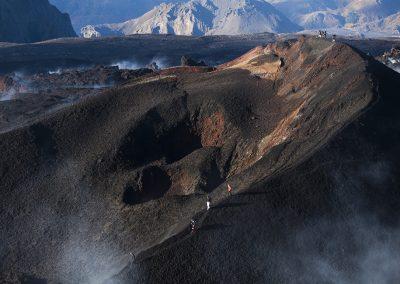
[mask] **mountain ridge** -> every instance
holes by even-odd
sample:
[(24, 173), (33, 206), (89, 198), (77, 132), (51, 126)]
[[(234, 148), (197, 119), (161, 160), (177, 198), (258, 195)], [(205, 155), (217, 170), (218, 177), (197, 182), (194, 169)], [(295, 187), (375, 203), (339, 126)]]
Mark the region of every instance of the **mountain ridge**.
[[(169, 32), (173, 33), (175, 25), (179, 26), (176, 22), (189, 22), (195, 29), (192, 34), (205, 34), (204, 30), (208, 31), (213, 29), (210, 23), (210, 11), (203, 14), (199, 11), (195, 11), (188, 7), (192, 1), (174, 0), (154, 0), (150, 1), (132, 0), (103, 1), (85, 0), (80, 1), (50, 0), (63, 11), (70, 13), (75, 30), (80, 31), (81, 27), (92, 26), (85, 34), (95, 36), (97, 28), (105, 35), (114, 34), (120, 35), (125, 34), (118, 30), (118, 22), (122, 30), (131, 30), (139, 32), (151, 32), (153, 23), (161, 20), (156, 17), (177, 17), (169, 27)], [(400, 2), (392, 0), (331, 0), (327, 1), (315, 0), (261, 0), (257, 1), (273, 5), (279, 12), (284, 15), (293, 23), (307, 30), (326, 29), (333, 33), (346, 33), (350, 32), (357, 34), (365, 33), (371, 36), (379, 33), (385, 35), (390, 34), (399, 35), (400, 21), (396, 15), (400, 10)], [(189, 8), (189, 14), (176, 12), (178, 16), (174, 16), (175, 12), (156, 9), (160, 4), (178, 6)], [(266, 18), (260, 17), (251, 16), (248, 20), (254, 28), (256, 20), (259, 26), (258, 30), (273, 31), (275, 29), (265, 29), (265, 24), (274, 27), (273, 23), (264, 24)], [(233, 22), (225, 24), (232, 29), (214, 29), (218, 32), (227, 34), (238, 33)], [(152, 10), (154, 22), (147, 25), (143, 25), (143, 17), (148, 17)], [(233, 1), (219, 0), (214, 2), (227, 6)], [(234, 22), (238, 23), (238, 19), (233, 20), (225, 13), (226, 17)], [(175, 29), (182, 31), (187, 27), (175, 27)], [(168, 26), (168, 20), (163, 20), (164, 25)], [(164, 27), (164, 32), (168, 31), (168, 27)], [(163, 14), (157, 16), (157, 12)], [(204, 3), (209, 1), (199, 1)]]
[(269, 0), (269, 2), (282, 12), (294, 22), (306, 29), (340, 29), (362, 33), (378, 33), (395, 34), (399, 35), (400, 21), (396, 16), (400, 9), (400, 2), (392, 0), (346, 0), (342, 1), (338, 0), (321, 1), (315, 0)]
[(262, 0), (237, 0), (228, 2), (221, 0), (192, 0), (187, 2), (167, 3), (162, 3), (140, 17), (121, 23), (94, 26), (88, 34), (84, 29), (81, 34), (85, 37), (91, 37), (97, 32), (102, 35), (125, 35), (145, 33), (156, 34), (197, 35), (216, 35), (223, 34), (230, 35), (245, 34), (265, 32), (282, 33), (299, 31), (301, 28), (293, 23), (271, 5)]

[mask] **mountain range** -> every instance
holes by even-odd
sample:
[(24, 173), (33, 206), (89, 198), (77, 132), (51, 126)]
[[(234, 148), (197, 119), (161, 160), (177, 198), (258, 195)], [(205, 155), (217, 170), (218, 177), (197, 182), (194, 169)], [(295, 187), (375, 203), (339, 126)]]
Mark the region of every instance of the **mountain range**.
[[(265, 32), (281, 33), (299, 31), (301, 28), (292, 22), (285, 16), (271, 5), (263, 0), (237, 0), (233, 1), (219, 0), (191, 0), (191, 1), (176, 3), (162, 3), (140, 17), (118, 24), (108, 24), (95, 26), (95, 30), (102, 35), (157, 34), (198, 35), (229, 34), (227, 35), (240, 34), (247, 34)], [(85, 37), (91, 37), (91, 34), (87, 35)]]
[(343, 29), (363, 33), (376, 33), (399, 34), (400, 20), (400, 1), (394, 0), (329, 0), (325, 1), (315, 0), (269, 0), (277, 9), (282, 11), (294, 22), (306, 29)]
[(15, 42), (34, 42), (63, 37), (74, 37), (76, 29), (85, 38), (114, 35), (147, 34), (206, 35), (217, 35), (221, 34), (232, 35), (270, 32), (275, 33), (294, 33), (303, 30), (307, 32), (323, 29), (332, 34), (347, 34), (363, 36), (393, 36), (400, 35), (400, 1), (394, 0), (231, 0), (119, 0), (112, 1), (104, 0), (49, 0), (27, 0), (2, 0), (0, 4), (0, 41)]
[(119, 0), (111, 1), (101, 0), (97, 1), (91, 0), (50, 0), (61, 10), (70, 14), (76, 32), (88, 25), (86, 36), (96, 35), (96, 30), (100, 35), (146, 33), (166, 33), (198, 35), (213, 34), (235, 34), (259, 32), (295, 32), (301, 29), (307, 30), (326, 29), (339, 33), (344, 32), (374, 34), (396, 35), (400, 33), (400, 1), (394, 0), (250, 0), (148, 0)]

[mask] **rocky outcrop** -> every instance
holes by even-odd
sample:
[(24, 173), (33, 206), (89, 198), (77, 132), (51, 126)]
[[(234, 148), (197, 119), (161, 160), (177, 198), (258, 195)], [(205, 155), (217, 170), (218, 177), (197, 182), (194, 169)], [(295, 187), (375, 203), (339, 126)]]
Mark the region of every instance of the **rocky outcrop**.
[(74, 37), (76, 35), (72, 27), (70, 19), (68, 14), (63, 14), (55, 7), (49, 4), (48, 0), (2, 0), (0, 3), (0, 42), (15, 42), (19, 43), (24, 42), (37, 42), (56, 38), (67, 37)]
[(181, 66), (207, 66), (204, 61), (202, 61), (198, 62), (190, 57), (184, 55), (181, 59)]
[(389, 51), (385, 52), (382, 56), (378, 57), (378, 61), (379, 60), (389, 67), (398, 72), (400, 72), (400, 46), (395, 46)]

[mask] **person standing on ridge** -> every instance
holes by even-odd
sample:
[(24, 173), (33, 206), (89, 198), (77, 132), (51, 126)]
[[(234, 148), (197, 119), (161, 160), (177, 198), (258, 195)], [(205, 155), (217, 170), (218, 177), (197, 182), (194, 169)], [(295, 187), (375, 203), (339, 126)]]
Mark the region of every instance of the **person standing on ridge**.
[(191, 231), (193, 234), (196, 228), (196, 223), (194, 219), (193, 218), (190, 222)]
[(207, 211), (209, 211), (211, 207), (211, 199), (208, 195), (206, 205)]
[(232, 188), (228, 182), (227, 189), (228, 193), (231, 197), (232, 193)]
[(136, 255), (132, 252), (128, 253), (130, 254), (130, 262), (131, 268), (133, 264), (134, 264), (136, 260)]

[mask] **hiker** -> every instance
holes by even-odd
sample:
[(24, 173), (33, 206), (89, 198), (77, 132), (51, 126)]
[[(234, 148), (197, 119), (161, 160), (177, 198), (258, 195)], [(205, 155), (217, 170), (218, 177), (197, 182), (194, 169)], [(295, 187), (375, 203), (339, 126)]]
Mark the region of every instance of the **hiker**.
[(131, 262), (131, 266), (132, 266), (136, 259), (136, 255), (132, 252), (129, 253), (131, 257), (130, 262)]
[(208, 195), (206, 204), (207, 210), (207, 211), (210, 210), (211, 206), (211, 199)]
[(194, 219), (193, 218), (190, 222), (191, 232), (194, 232), (195, 230), (196, 223)]
[(336, 34), (332, 35), (332, 42), (336, 42), (336, 35), (334, 35)]
[(227, 186), (228, 193), (231, 197), (232, 193), (232, 188), (229, 183)]

